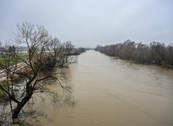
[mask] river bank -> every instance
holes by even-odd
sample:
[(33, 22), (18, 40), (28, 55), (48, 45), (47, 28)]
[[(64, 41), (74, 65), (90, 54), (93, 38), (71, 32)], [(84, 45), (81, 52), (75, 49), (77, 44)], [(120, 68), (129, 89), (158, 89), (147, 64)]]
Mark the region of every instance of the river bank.
[(109, 45), (101, 46), (98, 45), (95, 49), (95, 50), (105, 54), (109, 56), (117, 57), (124, 60), (131, 61), (138, 64), (144, 64), (161, 66), (161, 67), (173, 70), (173, 46), (171, 45), (167, 45), (167, 47), (164, 43), (156, 42), (152, 42), (149, 44), (145, 44), (141, 42), (140, 43), (136, 43), (135, 41), (128, 40), (122, 43), (113, 44)]

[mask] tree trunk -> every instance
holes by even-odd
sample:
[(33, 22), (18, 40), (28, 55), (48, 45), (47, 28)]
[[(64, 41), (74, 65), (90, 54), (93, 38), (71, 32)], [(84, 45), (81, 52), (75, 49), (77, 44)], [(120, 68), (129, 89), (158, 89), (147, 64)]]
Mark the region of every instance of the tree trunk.
[(13, 110), (12, 117), (14, 119), (18, 118), (18, 116), (20, 112), (24, 106), (30, 99), (33, 93), (28, 93), (30, 94), (26, 94), (26, 95), (22, 100), (22, 101), (18, 103), (15, 109)]

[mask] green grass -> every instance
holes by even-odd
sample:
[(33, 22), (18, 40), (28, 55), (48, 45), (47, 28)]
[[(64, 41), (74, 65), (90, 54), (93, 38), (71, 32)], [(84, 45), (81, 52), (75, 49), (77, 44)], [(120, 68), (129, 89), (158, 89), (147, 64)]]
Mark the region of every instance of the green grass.
[[(1, 84), (3, 88), (7, 90), (8, 88), (8, 87), (5, 80), (3, 81), (1, 81), (0, 84)], [(0, 87), (0, 99), (6, 96), (6, 94)]]
[(27, 57), (28, 56), (24, 53), (22, 53), (18, 54), (15, 58), (14, 56), (10, 56), (6, 55), (7, 56), (3, 55), (0, 55), (0, 69), (3, 69), (2, 66), (5, 66), (3, 65), (8, 66), (13, 65), (17, 63), (22, 62), (23, 59), (24, 61)]
[(0, 99), (5, 96), (5, 92), (0, 89)]
[(26, 59), (27, 58), (27, 54), (25, 53), (21, 53), (17, 55), (22, 59)]

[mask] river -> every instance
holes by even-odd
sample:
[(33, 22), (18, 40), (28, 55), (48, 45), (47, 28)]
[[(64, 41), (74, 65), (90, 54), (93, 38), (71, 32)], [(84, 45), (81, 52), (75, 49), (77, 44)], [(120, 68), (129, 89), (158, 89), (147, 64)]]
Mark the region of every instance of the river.
[(71, 84), (73, 90), (72, 95), (74, 98), (75, 105), (71, 105), (63, 103), (52, 104), (52, 103), (48, 101), (40, 102), (33, 106), (33, 110), (34, 109), (42, 111), (46, 114), (46, 117), (39, 116), (29, 119), (30, 123), (34, 120), (37, 120), (32, 124), (39, 124), (43, 126), (173, 126), (173, 72), (164, 69), (156, 66), (143, 65), (139, 65), (122, 60), (113, 58), (92, 50), (84, 53), (78, 56), (78, 62), (70, 65), (69, 71), (70, 77), (69, 83)]

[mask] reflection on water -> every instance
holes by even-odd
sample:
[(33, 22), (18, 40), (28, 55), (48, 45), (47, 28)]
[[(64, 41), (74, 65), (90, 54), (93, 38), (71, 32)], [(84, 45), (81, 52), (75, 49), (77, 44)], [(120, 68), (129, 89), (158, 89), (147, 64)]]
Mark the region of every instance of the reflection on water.
[[(38, 121), (40, 125), (51, 126), (109, 126), (130, 126), (173, 126), (173, 102), (172, 98), (173, 94), (173, 72), (154, 66), (139, 65), (131, 63), (125, 61), (112, 58), (98, 52), (93, 51), (89, 51), (82, 54), (78, 57), (78, 63), (72, 64), (70, 67), (70, 71), (71, 79), (69, 83), (72, 85), (75, 103), (73, 106), (68, 104), (62, 103), (53, 103), (49, 100), (35, 104), (33, 109), (39, 111), (43, 111), (47, 116), (47, 118), (39, 117), (35, 117)], [(32, 118), (28, 121), (32, 122), (34, 119)], [(33, 123), (37, 126), (37, 121)], [(54, 86), (53, 89), (57, 89)]]

